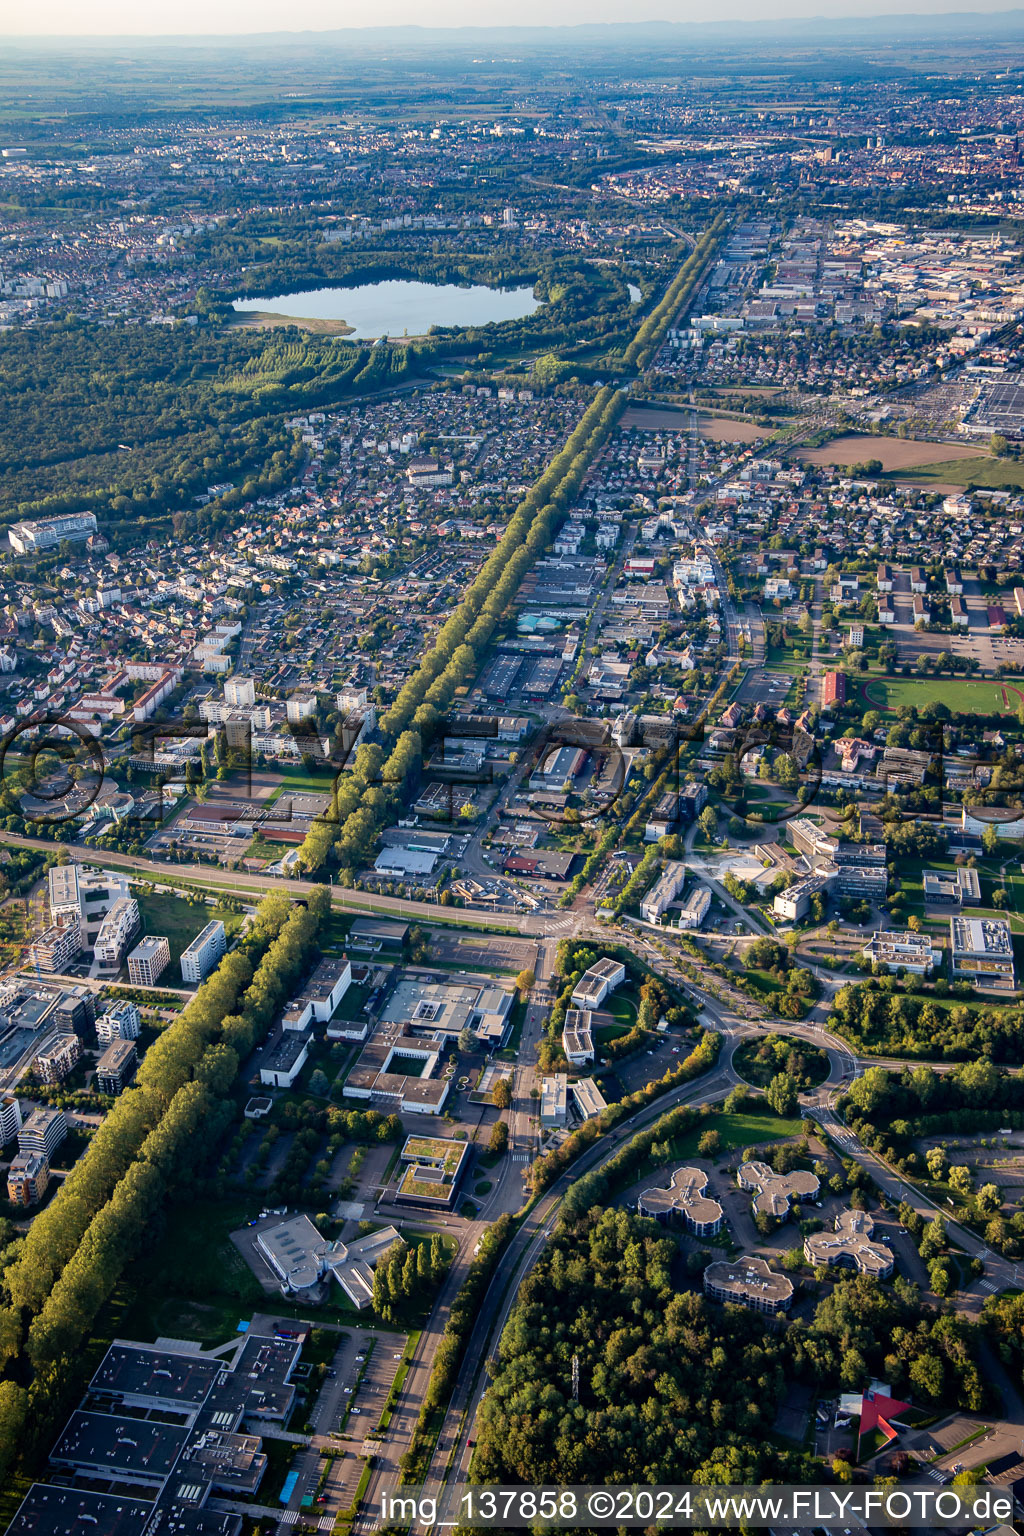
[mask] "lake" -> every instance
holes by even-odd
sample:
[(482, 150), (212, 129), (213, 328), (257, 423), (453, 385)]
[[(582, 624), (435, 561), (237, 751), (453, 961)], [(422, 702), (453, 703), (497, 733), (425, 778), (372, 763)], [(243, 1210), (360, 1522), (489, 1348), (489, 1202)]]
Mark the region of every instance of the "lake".
[(234, 300), (233, 309), (240, 313), (265, 312), (293, 319), (341, 321), (352, 327), (351, 335), (356, 339), (374, 339), (383, 336), (423, 335), (433, 326), (478, 326), (499, 321), (519, 319), (532, 315), (541, 307), (529, 287), (498, 289), (482, 286), (445, 285), (405, 280), (388, 280), (349, 288), (329, 287), (268, 297)]

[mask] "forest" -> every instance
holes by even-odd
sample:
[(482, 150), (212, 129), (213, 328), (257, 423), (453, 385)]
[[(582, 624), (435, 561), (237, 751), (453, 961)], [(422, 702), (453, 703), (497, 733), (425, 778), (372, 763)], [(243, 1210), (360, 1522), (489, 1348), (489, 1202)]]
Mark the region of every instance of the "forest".
[(894, 977), (884, 976), (845, 986), (836, 993), (829, 1025), (861, 1052), (952, 1061), (971, 1061), (981, 1056), (995, 1062), (1017, 1063), (1020, 1058), (1020, 1041), (1024, 1009), (1001, 1002), (992, 1006), (979, 1006), (976, 994), (967, 983), (955, 983), (953, 990), (964, 994), (943, 999), (936, 994), (900, 990)]
[[(715, 1306), (694, 1290), (675, 1287), (676, 1245), (656, 1224), (615, 1209), (594, 1208), (570, 1224), (562, 1223), (523, 1286), (500, 1343), (495, 1374), (481, 1406), (472, 1476), (482, 1482), (568, 1483), (821, 1481), (820, 1465), (771, 1431), (788, 1384), (794, 1378), (822, 1392), (859, 1389), (877, 1374), (918, 1403), (982, 1408), (988, 1401), (976, 1361), (976, 1325), (922, 1306), (915, 1288), (899, 1280), (891, 1290), (859, 1277), (841, 1280), (806, 1318), (775, 1329), (744, 1308)], [(578, 1361), (579, 1398), (572, 1399), (573, 1357)]]

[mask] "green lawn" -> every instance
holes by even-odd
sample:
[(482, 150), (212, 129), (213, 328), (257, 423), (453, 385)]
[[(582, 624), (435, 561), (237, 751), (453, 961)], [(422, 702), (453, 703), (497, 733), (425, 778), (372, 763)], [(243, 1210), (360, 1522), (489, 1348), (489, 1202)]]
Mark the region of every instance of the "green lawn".
[(166, 892), (147, 893), (137, 889), (133, 891), (139, 905), (143, 934), (165, 936), (169, 939), (171, 961), (164, 978), (172, 986), (180, 983), (179, 965), (181, 953), (206, 925), (215, 917), (222, 920), (229, 935), (240, 925), (240, 916), (200, 902), (193, 904), (179, 896)]
[(955, 713), (987, 715), (1002, 714), (1014, 716), (1024, 700), (1024, 678), (1007, 679), (1001, 682), (981, 679), (943, 678), (912, 679), (875, 677), (858, 684), (857, 677), (850, 677), (850, 697), (857, 697), (858, 685), (865, 707), (894, 710), (906, 703), (920, 708), (934, 700), (944, 703)]
[(700, 1137), (707, 1129), (716, 1129), (721, 1136), (723, 1150), (730, 1151), (764, 1142), (802, 1135), (807, 1127), (799, 1117), (785, 1118), (770, 1114), (737, 1113), (733, 1114), (719, 1113), (702, 1121), (672, 1143), (673, 1156), (691, 1156), (695, 1154)]
[(310, 774), (303, 766), (289, 766), (282, 768), (282, 782), (273, 792), (268, 803), (273, 804), (284, 794), (330, 794), (335, 776), (335, 771), (330, 769)]
[(791, 643), (781, 647), (770, 645), (766, 647), (763, 670), (769, 672), (788, 673), (795, 676), (807, 667), (810, 661), (811, 649), (810, 639), (803, 643)]

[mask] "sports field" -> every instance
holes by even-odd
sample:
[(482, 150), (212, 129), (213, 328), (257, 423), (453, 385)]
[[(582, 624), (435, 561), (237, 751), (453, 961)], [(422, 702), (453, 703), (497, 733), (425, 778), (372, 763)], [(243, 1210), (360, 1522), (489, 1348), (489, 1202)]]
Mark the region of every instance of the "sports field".
[(1024, 678), (996, 680), (968, 679), (904, 679), (874, 678), (861, 684), (861, 696), (867, 706), (882, 710), (894, 710), (907, 703), (921, 708), (932, 701), (943, 702), (954, 713), (986, 715), (1000, 714), (1015, 715), (1024, 702)]

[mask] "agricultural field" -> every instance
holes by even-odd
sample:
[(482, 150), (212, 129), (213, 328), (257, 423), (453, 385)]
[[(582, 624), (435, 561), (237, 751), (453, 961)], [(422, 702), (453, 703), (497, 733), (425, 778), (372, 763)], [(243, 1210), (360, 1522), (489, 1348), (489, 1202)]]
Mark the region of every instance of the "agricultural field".
[(966, 447), (961, 443), (948, 444), (880, 436), (846, 435), (814, 448), (797, 450), (796, 456), (806, 463), (818, 465), (846, 466), (878, 459), (882, 466), (882, 472), (887, 474), (942, 464), (945, 479), (945, 469), (952, 462), (986, 458), (985, 449)]

